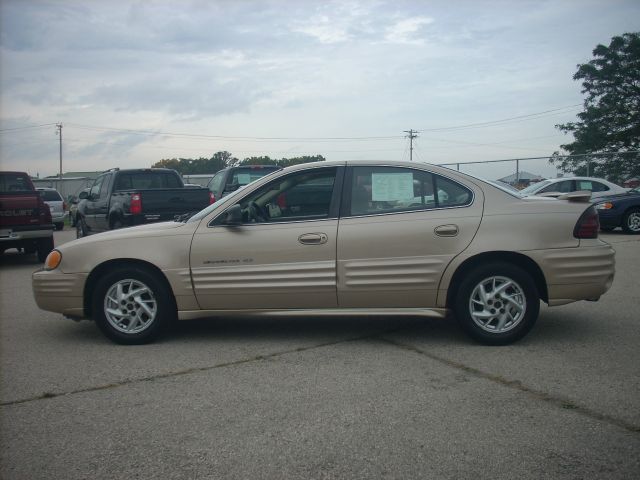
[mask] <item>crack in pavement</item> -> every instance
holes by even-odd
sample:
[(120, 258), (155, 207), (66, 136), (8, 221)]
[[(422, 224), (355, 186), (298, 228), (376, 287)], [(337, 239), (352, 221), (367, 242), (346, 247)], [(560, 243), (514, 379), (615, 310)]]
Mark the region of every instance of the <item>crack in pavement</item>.
[(424, 351), (417, 347), (383, 337), (407, 328), (405, 325), (380, 332), (302, 347), (226, 362), (208, 366), (191, 368), (158, 374), (140, 378), (123, 380), (122, 381), (58, 393), (47, 392), (37, 396), (0, 403), (0, 407), (10, 406), (67, 396), (116, 388), (139, 383), (176, 377), (228, 367), (267, 360), (284, 356), (289, 354), (307, 351), (349, 342), (376, 339), (401, 349), (415, 353), (471, 375), (529, 395), (537, 399), (563, 409), (567, 409), (592, 419), (605, 422), (633, 433), (640, 433), (640, 426), (578, 404), (571, 400), (529, 387), (518, 380), (510, 380), (499, 375), (488, 373), (476, 368)]
[(412, 345), (402, 343), (387, 338), (379, 337), (380, 340), (384, 342), (405, 350), (413, 352), (453, 368), (460, 370), (477, 378), (481, 378), (514, 390), (525, 393), (537, 399), (548, 403), (560, 408), (571, 410), (581, 415), (619, 427), (633, 433), (640, 433), (640, 426), (578, 404), (569, 399), (558, 396), (526, 386), (520, 380), (510, 380), (499, 375), (488, 373), (478, 369), (422, 350)]
[(84, 393), (104, 390), (121, 387), (133, 384), (175, 377), (217, 369), (276, 358), (284, 355), (316, 349), (348, 342), (377, 338), (378, 336), (395, 332), (404, 327), (397, 327), (392, 329), (388, 329), (384, 331), (362, 336), (345, 338), (337, 341), (327, 342), (306, 347), (298, 347), (293, 349), (261, 355), (243, 359), (230, 361), (208, 366), (191, 368), (169, 372), (162, 373), (140, 378), (128, 379), (112, 383), (62, 392), (46, 392), (40, 395), (16, 400), (1, 402), (0, 407), (10, 406)]

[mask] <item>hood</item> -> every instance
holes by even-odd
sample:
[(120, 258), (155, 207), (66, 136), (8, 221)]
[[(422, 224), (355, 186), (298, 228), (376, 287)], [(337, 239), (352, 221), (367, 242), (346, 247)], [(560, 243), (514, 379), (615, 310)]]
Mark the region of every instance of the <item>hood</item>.
[(58, 249), (79, 245), (87, 245), (93, 243), (133, 240), (143, 238), (154, 238), (168, 236), (193, 234), (200, 222), (195, 222), (190, 224), (173, 221), (154, 223), (119, 229), (92, 235), (71, 241), (63, 245)]

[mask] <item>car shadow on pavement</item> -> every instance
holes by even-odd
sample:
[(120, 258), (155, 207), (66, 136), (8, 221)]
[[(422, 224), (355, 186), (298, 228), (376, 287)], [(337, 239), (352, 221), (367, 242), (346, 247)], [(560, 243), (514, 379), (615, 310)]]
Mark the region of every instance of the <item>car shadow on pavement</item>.
[(446, 341), (458, 343), (467, 341), (452, 318), (444, 320), (418, 317), (366, 316), (358, 317), (348, 316), (338, 317), (267, 317), (261, 318), (239, 317), (230, 318), (220, 317), (177, 322), (163, 341), (168, 342), (203, 339), (205, 341), (269, 340), (273, 341), (303, 339), (356, 339), (373, 338), (392, 333), (401, 332), (419, 336), (423, 339), (430, 338), (437, 342)]
[(0, 267), (7, 266), (20, 266), (29, 265), (34, 267), (34, 270), (42, 265), (42, 262), (39, 261), (36, 254), (24, 254), (13, 249), (3, 253), (0, 257)]

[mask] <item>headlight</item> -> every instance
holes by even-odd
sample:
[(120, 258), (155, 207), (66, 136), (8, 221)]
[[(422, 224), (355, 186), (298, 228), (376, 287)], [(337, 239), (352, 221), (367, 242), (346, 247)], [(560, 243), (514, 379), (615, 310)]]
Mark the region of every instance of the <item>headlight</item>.
[(613, 208), (613, 204), (609, 202), (603, 202), (605, 203), (600, 203), (596, 205), (596, 209), (601, 210), (608, 210)]
[(45, 261), (44, 268), (47, 271), (56, 269), (61, 263), (62, 255), (58, 250), (52, 250), (47, 257)]

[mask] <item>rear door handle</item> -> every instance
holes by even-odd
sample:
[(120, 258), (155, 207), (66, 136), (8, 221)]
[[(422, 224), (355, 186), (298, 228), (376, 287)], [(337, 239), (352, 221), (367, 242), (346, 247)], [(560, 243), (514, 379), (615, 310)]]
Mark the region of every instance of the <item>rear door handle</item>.
[(459, 230), (457, 225), (450, 224), (448, 225), (441, 225), (435, 228), (434, 231), (436, 235), (444, 237), (452, 237), (457, 235), (459, 231)]
[(308, 233), (299, 236), (298, 239), (299, 243), (306, 245), (317, 245), (326, 243), (328, 239), (327, 235), (323, 233)]

